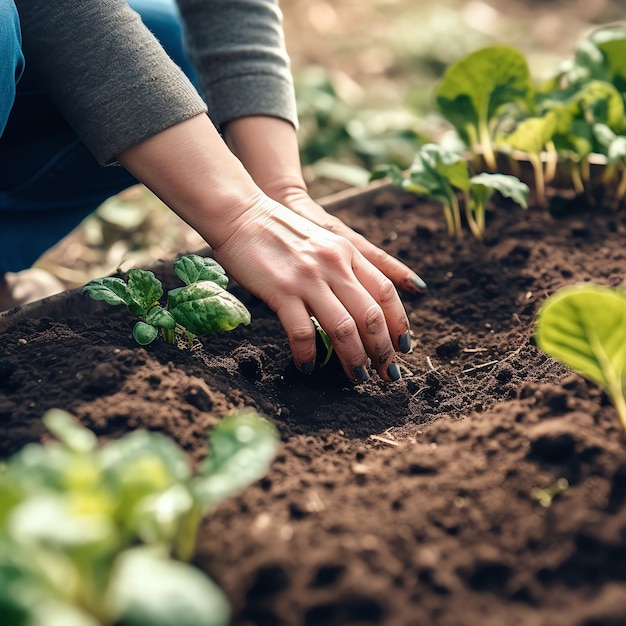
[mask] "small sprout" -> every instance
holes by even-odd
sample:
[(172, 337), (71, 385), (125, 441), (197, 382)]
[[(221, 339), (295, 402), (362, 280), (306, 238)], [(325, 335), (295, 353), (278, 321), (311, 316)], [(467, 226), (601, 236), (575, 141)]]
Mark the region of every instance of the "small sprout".
[(321, 326), (318, 321), (315, 317), (310, 317), (313, 323), (317, 332), (321, 338), (322, 342), (326, 349), (326, 353), (325, 357), (321, 363), (320, 367), (327, 365), (333, 353), (334, 348), (329, 336)]
[(139, 269), (130, 269), (127, 282), (119, 278), (109, 277), (94, 279), (82, 288), (92, 299), (102, 300), (111, 305), (126, 304), (130, 312), (140, 319), (133, 328), (133, 337), (139, 345), (148, 345), (160, 334), (167, 343), (174, 343), (176, 336), (182, 336), (188, 339), (217, 332), (231, 330), (242, 324), (250, 324), (250, 313), (238, 299), (226, 290), (228, 279), (223, 268), (213, 259), (191, 254), (182, 257), (174, 263), (174, 272), (186, 285), (172, 290), (167, 293), (167, 302), (164, 308), (160, 303), (164, 288), (152, 272)]
[(559, 495), (569, 488), (569, 483), (567, 479), (563, 478), (559, 478), (554, 484), (544, 488), (536, 487), (530, 490), (530, 496), (545, 508), (550, 507), (555, 497)]
[(512, 199), (523, 207), (527, 208), (528, 186), (517, 178), (509, 175), (486, 173), (471, 176), (468, 162), (459, 154), (448, 150), (437, 144), (426, 144), (417, 153), (413, 163), (406, 176), (394, 165), (380, 166), (373, 171), (372, 179), (389, 176), (394, 184), (406, 190), (439, 201), (443, 207), (449, 236), (458, 239), (462, 233), (460, 195), (463, 199), (466, 217), (470, 230), (476, 239), (482, 239), (485, 229), (485, 211), (486, 203), (495, 191)]

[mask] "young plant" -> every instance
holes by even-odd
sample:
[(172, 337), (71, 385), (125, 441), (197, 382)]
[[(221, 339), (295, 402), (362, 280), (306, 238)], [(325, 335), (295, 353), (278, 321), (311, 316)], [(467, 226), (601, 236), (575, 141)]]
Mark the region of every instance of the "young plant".
[(534, 90), (526, 58), (518, 51), (508, 46), (497, 45), (485, 48), (470, 54), (448, 67), (435, 90), (436, 101), (444, 117), (453, 125), (460, 137), (470, 150), (480, 152), (488, 169), (495, 172), (497, 168), (494, 146), (494, 142), (501, 117), (505, 113), (512, 115), (511, 109), (525, 111), (531, 108)]
[(549, 111), (544, 117), (530, 117), (523, 120), (519, 123), (513, 132), (499, 139), (498, 145), (505, 150), (519, 150), (526, 153), (534, 171), (535, 195), (537, 206), (544, 207), (546, 203), (544, 167), (541, 156), (547, 145), (552, 139), (556, 126), (556, 116)]
[(528, 206), (529, 187), (515, 176), (493, 173), (480, 173), (470, 178), (470, 184), (469, 197), (466, 201), (466, 218), (472, 232), (477, 239), (482, 239), (486, 228), (485, 222), (486, 204), (496, 191), (502, 196), (511, 199), (525, 210)]
[(559, 289), (543, 303), (537, 318), (536, 343), (540, 349), (596, 384), (607, 393), (616, 409), (621, 425), (626, 433), (626, 400), (624, 396), (626, 377), (626, 294), (623, 290), (592, 284), (585, 284)]
[(133, 328), (133, 336), (139, 345), (148, 345), (160, 334), (166, 342), (173, 344), (177, 335), (189, 338), (235, 329), (240, 324), (250, 324), (250, 313), (238, 299), (226, 290), (228, 279), (223, 269), (215, 260), (192, 254), (181, 257), (174, 264), (174, 272), (186, 285), (168, 291), (165, 307), (160, 302), (164, 292), (162, 284), (152, 272), (140, 269), (130, 269), (127, 281), (114, 277), (96, 278), (82, 288), (92, 299), (102, 300), (111, 305), (126, 304), (130, 312), (140, 319)]
[(470, 229), (475, 238), (482, 239), (485, 228), (485, 205), (495, 190), (512, 199), (527, 208), (528, 187), (515, 177), (506, 175), (485, 173), (472, 177), (468, 163), (460, 154), (449, 151), (437, 144), (425, 144), (416, 155), (413, 163), (406, 176), (394, 165), (382, 166), (373, 171), (372, 179), (389, 176), (394, 184), (410, 192), (434, 199), (442, 204), (449, 236), (458, 239), (462, 234), (461, 211), (459, 195), (463, 198), (466, 218)]
[(224, 417), (209, 436), (210, 453), (196, 473), (192, 471), (188, 457), (173, 440), (156, 432), (136, 431), (98, 448), (94, 433), (78, 425), (68, 413), (52, 409), (43, 420), (58, 440), (47, 445), (29, 444), (0, 468), (0, 624), (19, 626), (116, 626), (227, 626), (230, 610), (225, 594), (202, 572), (184, 561), (191, 557), (200, 520), (217, 504), (262, 476), (273, 458), (279, 441), (273, 425), (251, 411)]

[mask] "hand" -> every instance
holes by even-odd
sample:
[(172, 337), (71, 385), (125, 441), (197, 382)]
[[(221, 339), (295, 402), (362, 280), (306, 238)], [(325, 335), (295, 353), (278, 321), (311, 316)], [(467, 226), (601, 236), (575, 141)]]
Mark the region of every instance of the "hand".
[(330, 214), (312, 199), (305, 188), (296, 186), (285, 189), (269, 190), (269, 195), (297, 213), (325, 229), (342, 236), (349, 240), (365, 258), (396, 284), (399, 289), (411, 293), (416, 293), (426, 289), (426, 283), (413, 271), (404, 264), (370, 242), (364, 237), (353, 230), (337, 217)]
[(227, 240), (214, 249), (215, 257), (230, 275), (274, 310), (286, 331), (296, 366), (304, 372), (311, 372), (315, 361), (315, 330), (310, 317), (315, 316), (329, 336), (345, 372), (351, 380), (362, 382), (368, 378), (367, 367), (369, 362), (384, 380), (390, 381), (400, 379), (400, 371), (394, 360), (396, 349), (407, 353), (410, 348), (408, 319), (393, 283), (357, 249), (348, 238), (321, 227), (282, 205), (266, 198), (240, 216)]

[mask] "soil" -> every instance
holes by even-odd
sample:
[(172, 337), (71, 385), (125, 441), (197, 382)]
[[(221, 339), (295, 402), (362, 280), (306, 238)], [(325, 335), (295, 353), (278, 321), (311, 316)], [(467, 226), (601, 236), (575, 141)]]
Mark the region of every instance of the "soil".
[[(267, 476), (215, 510), (202, 525), (194, 561), (223, 587), (233, 604), (233, 626), (463, 626), (476, 625), (605, 626), (626, 624), (626, 447), (614, 409), (599, 390), (537, 350), (532, 339), (537, 307), (558, 287), (584, 280), (617, 286), (626, 272), (626, 214), (588, 206), (584, 199), (553, 198), (550, 210), (499, 205), (488, 210), (486, 239), (481, 245), (466, 234), (459, 243), (447, 239), (441, 208), (383, 188), (332, 203), (334, 213), (412, 267), (430, 284), (427, 293), (403, 298), (414, 329), (413, 352), (402, 357), (403, 380), (388, 385), (376, 377), (361, 385), (350, 384), (334, 362), (306, 377), (295, 370), (283, 332), (272, 312), (236, 285), (231, 288), (252, 310), (252, 325), (199, 341), (188, 351), (157, 342), (142, 349), (131, 338), (132, 318), (123, 308), (107, 308), (74, 290), (0, 317), (0, 457), (6, 457), (26, 443), (46, 439), (40, 417), (51, 406), (69, 410), (104, 440), (144, 427), (171, 435), (197, 461), (205, 454), (206, 431), (224, 415), (241, 407), (254, 407), (278, 425), (282, 438), (280, 451)], [(168, 285), (178, 284), (167, 261), (151, 267)]]

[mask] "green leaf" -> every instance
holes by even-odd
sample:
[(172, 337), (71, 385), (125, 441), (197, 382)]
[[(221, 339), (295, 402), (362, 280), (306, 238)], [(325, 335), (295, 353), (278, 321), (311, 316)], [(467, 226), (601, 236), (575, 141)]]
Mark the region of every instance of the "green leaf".
[(404, 177), (400, 168), (394, 164), (382, 164), (373, 168), (370, 178), (371, 181), (382, 179), (388, 177), (390, 178), (393, 184), (399, 187), (403, 187), (404, 181)]
[(489, 192), (497, 191), (503, 196), (511, 199), (523, 208), (528, 208), (529, 187), (515, 176), (493, 173), (481, 173), (470, 178), (472, 194), (480, 194), (485, 203), (491, 194)]
[[(131, 269), (128, 274), (128, 292), (141, 311), (140, 315), (145, 315), (152, 306), (157, 303), (159, 299), (163, 294), (163, 288), (161, 283), (156, 277), (153, 272), (140, 269)], [(136, 315), (139, 314), (131, 309), (131, 312)]]
[(171, 313), (159, 305), (154, 305), (148, 312), (145, 318), (146, 323), (162, 328), (171, 329), (175, 328), (176, 322)]
[(70, 494), (41, 493), (33, 496), (19, 504), (10, 516), (7, 527), (8, 534), (17, 541), (26, 544), (38, 544), (85, 555), (94, 555), (111, 549), (117, 542), (116, 530), (108, 514), (108, 503), (103, 501), (101, 510), (81, 510), (81, 499), (87, 504), (95, 504), (87, 493), (83, 496)]
[(97, 445), (97, 439), (94, 433), (88, 429), (80, 425), (74, 416), (64, 410), (58, 409), (51, 409), (45, 413), (42, 419), (45, 425), (55, 436), (60, 441), (69, 449), (75, 452), (82, 453), (89, 453), (96, 449)]
[(435, 90), (436, 101), (442, 113), (455, 128), (471, 150), (475, 145), (490, 142), (493, 122), (501, 112), (503, 107), (513, 105), (522, 110), (530, 110), (534, 90), (527, 62), (523, 54), (508, 46), (498, 45), (484, 48), (470, 54), (448, 67)]
[(92, 299), (105, 301), (108, 305), (114, 305), (125, 304), (129, 307), (133, 301), (128, 291), (126, 283), (121, 279), (113, 277), (95, 278), (89, 282), (83, 287), (82, 291), (88, 294)]
[(227, 626), (230, 618), (230, 607), (225, 595), (209, 578), (196, 568), (181, 562), (168, 559), (146, 548), (135, 548), (124, 553), (117, 559), (109, 592), (112, 606), (118, 622), (123, 622), (125, 626)]
[(226, 290), (228, 283), (228, 278), (224, 270), (219, 263), (212, 258), (205, 258), (194, 254), (180, 257), (174, 264), (174, 273), (187, 285), (202, 281), (213, 281)]
[(586, 284), (561, 289), (547, 299), (541, 308), (537, 318), (536, 341), (539, 348), (598, 385), (609, 394), (620, 414), (622, 422), (626, 428), (626, 407), (624, 403), (623, 387), (626, 370), (626, 296), (622, 291), (597, 285)]
[(612, 84), (602, 81), (594, 80), (584, 85), (577, 95), (578, 102), (583, 112), (585, 121), (590, 124), (595, 122), (607, 124), (611, 128), (617, 128), (623, 123), (624, 113), (624, 104), (622, 96)]
[(279, 442), (278, 434), (274, 426), (268, 421), (252, 411), (247, 411), (225, 417), (214, 429), (209, 438), (210, 453), (200, 469), (200, 475), (193, 480), (193, 490), (198, 502), (205, 506), (217, 503), (238, 492), (264, 475), (275, 455)]
[(212, 281), (203, 281), (172, 290), (168, 292), (167, 307), (176, 321), (194, 335), (200, 336), (217, 332), (231, 330), (242, 324), (246, 325), (250, 323), (250, 313), (242, 303), (234, 296)]
[(139, 321), (134, 325), (132, 333), (135, 340), (139, 345), (148, 345), (154, 341), (158, 335), (158, 328), (152, 324), (141, 321)]
[(552, 112), (548, 112), (544, 117), (532, 117), (524, 119), (520, 122), (512, 133), (500, 138), (498, 144), (502, 146), (506, 146), (513, 149), (520, 150), (532, 155), (539, 155), (543, 150), (547, 142), (551, 140), (555, 132), (557, 120), (556, 115)]
[(329, 336), (322, 327), (319, 322), (315, 317), (311, 317), (311, 319), (317, 332), (321, 338), (322, 342), (326, 349), (326, 354), (320, 365), (323, 368), (329, 361), (333, 353), (334, 348)]

